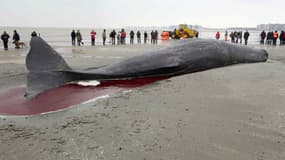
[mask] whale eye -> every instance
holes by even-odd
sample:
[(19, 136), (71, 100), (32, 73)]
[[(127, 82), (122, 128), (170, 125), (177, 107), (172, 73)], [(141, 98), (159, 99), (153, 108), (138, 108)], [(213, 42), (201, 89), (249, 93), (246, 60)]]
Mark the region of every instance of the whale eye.
[(267, 60), (269, 56), (268, 52), (264, 49), (261, 50), (265, 53), (261, 56), (262, 60), (266, 61)]
[(265, 53), (262, 57), (262, 58), (265, 62), (268, 58), (268, 53)]

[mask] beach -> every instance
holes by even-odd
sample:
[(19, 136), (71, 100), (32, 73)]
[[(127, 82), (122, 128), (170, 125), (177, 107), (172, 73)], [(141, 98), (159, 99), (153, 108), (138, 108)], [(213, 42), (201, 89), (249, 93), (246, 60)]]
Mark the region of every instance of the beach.
[[(207, 159), (216, 160), (279, 160), (285, 159), (285, 67), (285, 46), (263, 46), (255, 44), (249, 47), (265, 48), (268, 52), (270, 57), (267, 63), (242, 64), (223, 67), (175, 77), (157, 82), (141, 87), (122, 92), (116, 93), (89, 103), (79, 104), (58, 112), (31, 116), (0, 116), (0, 160), (35, 159), (52, 160), (56, 159), (67, 160), (85, 160), (89, 159), (108, 160), (203, 160)], [(135, 55), (142, 54), (147, 51), (158, 49), (165, 44), (155, 45), (145, 45), (101, 46), (90, 47), (92, 46), (73, 47), (56, 45), (55, 48), (73, 68), (81, 69), (91, 67), (98, 67), (113, 63)], [(12, 48), (8, 51), (0, 50), (0, 90), (26, 84), (27, 69), (25, 67), (25, 57), (29, 48), (29, 47), (17, 50)]]

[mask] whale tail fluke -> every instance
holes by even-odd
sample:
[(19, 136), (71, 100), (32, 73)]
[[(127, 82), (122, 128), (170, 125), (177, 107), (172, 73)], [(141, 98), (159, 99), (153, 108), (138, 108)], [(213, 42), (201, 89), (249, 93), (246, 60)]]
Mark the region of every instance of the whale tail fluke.
[(40, 37), (32, 37), (31, 41), (30, 42), (30, 50), (26, 58), (26, 65), (27, 69), (31, 72), (48, 71), (70, 70), (70, 68), (65, 61), (57, 51), (56, 51)]

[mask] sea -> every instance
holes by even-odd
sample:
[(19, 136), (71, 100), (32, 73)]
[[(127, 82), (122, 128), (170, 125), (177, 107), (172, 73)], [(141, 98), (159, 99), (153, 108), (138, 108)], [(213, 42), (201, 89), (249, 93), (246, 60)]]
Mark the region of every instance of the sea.
[[(48, 28), (40, 27), (42, 28), (30, 27), (0, 27), (0, 35), (5, 31), (10, 35), (9, 44), (11, 47), (12, 43), (13, 32), (15, 29), (19, 33), (21, 40), (26, 43), (29, 43), (31, 36), (31, 32), (35, 31), (52, 46), (71, 46), (71, 38), (70, 34), (73, 29), (76, 31), (79, 29), (82, 35), (84, 44), (87, 45), (91, 45), (90, 33), (93, 29), (97, 33), (96, 38), (95, 45), (102, 45), (102, 36), (103, 28), (52, 28)], [(215, 35), (218, 30), (221, 34), (221, 38), (220, 40), (224, 39), (224, 36), (226, 29), (204, 29), (199, 31), (199, 38), (211, 39), (215, 39)], [(259, 36), (261, 31), (255, 30), (248, 30), (250, 34), (248, 42), (250, 44), (259, 44)], [(148, 27), (147, 29), (134, 27), (133, 29), (129, 27), (126, 30), (127, 34), (132, 30), (136, 31), (139, 30), (143, 33), (146, 31), (149, 35), (152, 30), (157, 30), (160, 34), (163, 30), (167, 30), (169, 29), (157, 28), (153, 28)], [(107, 29), (107, 36), (114, 29)], [(110, 44), (110, 40), (111, 39), (107, 38), (107, 45)], [(229, 35), (234, 30), (227, 30)], [(129, 42), (129, 36), (127, 36), (126, 42)], [(3, 44), (1, 40), (0, 47), (3, 48)], [(239, 31), (245, 32), (245, 30), (235, 30)], [(116, 31), (116, 32), (120, 31), (119, 27)], [(158, 43), (160, 43), (160, 39), (159, 41)]]

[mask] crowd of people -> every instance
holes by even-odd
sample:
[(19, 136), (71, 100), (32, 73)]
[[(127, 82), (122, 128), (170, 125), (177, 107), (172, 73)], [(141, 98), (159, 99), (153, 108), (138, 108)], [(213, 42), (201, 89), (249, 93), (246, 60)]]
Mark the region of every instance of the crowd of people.
[[(108, 35), (106, 29), (104, 29), (101, 36), (103, 41), (102, 45), (106, 45), (106, 41), (109, 36), (111, 45), (125, 45), (127, 36), (130, 40), (129, 44), (134, 44), (135, 37), (137, 41), (137, 44), (141, 44), (143, 39), (144, 44), (147, 44), (149, 39), (151, 44), (157, 44), (158, 40), (159, 34), (157, 30), (149, 32), (150, 34), (146, 31), (142, 33), (140, 30), (136, 31), (132, 30), (128, 33), (123, 29), (117, 32), (113, 29)], [(279, 34), (278, 31), (271, 31), (267, 32), (263, 31), (260, 34), (260, 44), (265, 44), (272, 45), (276, 46), (279, 38), (280, 45), (285, 45), (285, 33), (282, 29)], [(224, 41), (229, 41), (229, 40), (233, 43), (238, 43), (242, 44), (243, 39), (245, 45), (247, 45), (250, 34), (247, 30), (243, 33), (242, 31), (233, 31), (229, 33), (225, 30), (224, 37)], [(77, 43), (78, 46), (84, 45), (83, 39), (80, 30), (72, 30), (71, 35), (71, 42), (74, 47)], [(19, 49), (22, 42), (20, 42), (20, 34), (14, 29), (12, 39), (16, 49)], [(5, 30), (1, 36), (2, 43), (3, 41), (4, 50), (8, 50), (8, 44), (10, 36)], [(91, 45), (95, 47), (95, 44), (97, 33), (93, 30), (91, 30), (90, 35)], [(216, 31), (215, 37), (217, 40), (221, 39), (221, 33)], [(31, 34), (31, 36), (38, 36), (34, 30)]]
[[(279, 38), (280, 45), (285, 45), (285, 33), (282, 29), (279, 34), (277, 30), (273, 31), (268, 31), (267, 33), (263, 30), (260, 34), (260, 44), (264, 44), (276, 46)], [(236, 32), (238, 31), (231, 32), (229, 35), (230, 38), (232, 43), (242, 43), (242, 36), (244, 40), (244, 44), (247, 45), (249, 36), (251, 35), (249, 33), (246, 29), (246, 31), (243, 35), (242, 31)], [(221, 36), (220, 33), (221, 32), (216, 32), (215, 38), (218, 40), (219, 40)], [(225, 31), (225, 41), (228, 41), (228, 33), (229, 32)]]
[[(16, 49), (19, 49), (21, 44), (23, 47), (24, 43), (22, 42), (20, 42), (20, 37), (19, 33), (15, 30), (13, 32), (13, 36), (12, 38), (13, 42), (12, 42), (15, 46)], [(3, 43), (4, 49), (4, 50), (8, 50), (8, 44), (10, 37), (10, 36), (5, 30), (1, 36), (1, 39)], [(32, 37), (37, 36), (37, 34), (34, 30), (31, 34)]]
[(279, 37), (280, 45), (284, 45), (285, 43), (285, 34), (283, 30), (280, 33), (280, 35), (276, 29), (274, 32), (272, 31), (267, 32), (267, 33), (263, 30), (260, 34), (260, 44), (264, 44), (276, 46), (277, 45), (277, 41)]
[[(81, 30), (77, 30), (77, 32), (74, 31), (76, 30), (72, 30), (71, 34), (72, 44), (74, 47), (76, 44), (76, 39), (77, 41), (77, 45), (79, 46), (84, 45), (83, 41), (82, 40), (82, 35), (80, 31)], [(94, 32), (92, 29), (91, 36), (91, 40), (93, 39), (92, 45), (94, 43), (95, 46), (95, 39), (96, 33), (97, 32), (93, 33)]]
[[(4, 50), (8, 50), (8, 44), (10, 36), (5, 30), (1, 36), (1, 40), (3, 41)], [(18, 49), (20, 48), (19, 44), (20, 38), (20, 36), (16, 30), (14, 30), (13, 33), (13, 38), (12, 36), (13, 42), (14, 45), (15, 43), (15, 48)]]
[[(121, 30), (117, 32), (114, 30), (113, 30), (109, 33), (110, 43), (113, 45), (117, 45), (115, 44), (122, 45), (126, 44), (126, 42), (127, 32), (123, 29), (121, 29)], [(142, 39), (142, 37), (145, 45), (148, 41), (149, 36), (146, 30), (143, 34), (139, 31), (139, 30), (135, 33), (132, 29), (129, 34), (130, 44), (134, 44), (134, 40), (136, 36), (137, 42), (137, 44), (141, 44)], [(76, 44), (76, 40), (78, 46), (84, 45), (83, 41), (82, 40), (82, 36), (79, 29), (76, 33), (75, 30), (72, 30), (71, 34), (71, 38), (72, 44), (74, 47)], [(159, 34), (157, 30), (153, 31), (151, 31), (150, 36), (150, 40), (151, 44), (157, 44)], [(91, 43), (92, 46), (95, 46), (95, 42), (97, 34), (93, 29), (90, 33)], [(102, 44), (105, 45), (106, 45), (106, 41), (107, 37), (106, 29), (104, 29), (102, 33), (102, 40), (103, 40)]]
[[(242, 39), (244, 39), (244, 44), (247, 45), (248, 43), (248, 41), (250, 34), (247, 29), (245, 33), (244, 32), (244, 35), (242, 31), (232, 31), (229, 35), (227, 30), (226, 29), (224, 36), (224, 41), (228, 41), (228, 37), (230, 38), (232, 43), (238, 43), (242, 44)], [(220, 39), (221, 35), (222, 34), (218, 31), (218, 33), (217, 31), (215, 37), (218, 41)]]

